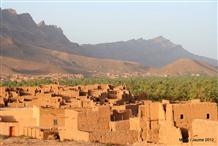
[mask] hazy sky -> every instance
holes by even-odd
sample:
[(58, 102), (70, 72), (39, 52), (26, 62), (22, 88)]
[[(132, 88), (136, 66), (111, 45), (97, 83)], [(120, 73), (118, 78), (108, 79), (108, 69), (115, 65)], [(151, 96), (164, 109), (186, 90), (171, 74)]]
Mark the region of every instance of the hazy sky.
[(137, 2), (132, 3), (124, 2), (94, 2), (73, 3), (65, 2), (51, 2), (43, 3), (39, 2), (35, 3), (25, 2), (11, 2), (3, 0), (2, 3), (2, 8), (12, 8), (16, 9), (18, 13), (22, 13), (27, 12), (31, 14), (33, 18), (37, 23), (44, 19), (47, 24), (55, 24), (62, 28), (65, 34), (71, 41), (81, 43), (97, 43), (108, 42), (141, 38), (148, 39), (162, 35), (177, 44), (181, 44), (183, 47), (191, 52), (196, 54), (213, 58), (217, 58), (217, 2), (181, 2), (143, 2), (145, 3)]

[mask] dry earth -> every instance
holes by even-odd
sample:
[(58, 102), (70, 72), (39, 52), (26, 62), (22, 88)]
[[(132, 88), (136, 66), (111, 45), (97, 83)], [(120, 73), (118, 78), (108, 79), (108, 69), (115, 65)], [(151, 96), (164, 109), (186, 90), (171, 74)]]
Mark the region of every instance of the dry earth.
[(105, 146), (105, 145), (97, 143), (90, 143), (82, 142), (70, 141), (66, 141), (62, 142), (55, 140), (44, 140), (32, 139), (24, 137), (20, 138), (21, 137), (17, 137), (12, 138), (8, 138), (2, 139), (1, 137), (0, 142), (0, 146)]
[[(84, 142), (70, 141), (66, 141), (62, 142), (55, 140), (45, 140), (33, 139), (25, 137), (18, 137), (8, 138), (0, 137), (0, 146), (117, 146), (119, 145), (106, 144), (94, 143)], [(148, 144), (144, 142), (142, 143), (137, 143), (132, 146), (164, 146), (166, 145), (156, 144)], [(121, 146), (120, 144), (119, 146)]]

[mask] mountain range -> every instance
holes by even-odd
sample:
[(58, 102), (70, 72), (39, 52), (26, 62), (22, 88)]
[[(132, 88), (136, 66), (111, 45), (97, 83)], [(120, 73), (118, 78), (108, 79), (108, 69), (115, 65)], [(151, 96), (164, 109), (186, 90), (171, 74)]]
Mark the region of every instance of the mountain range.
[(196, 55), (193, 54), (184, 49), (181, 45), (177, 45), (162, 36), (158, 36), (158, 37), (152, 39), (146, 40), (142, 38), (138, 39), (134, 39), (127, 41), (122, 41), (118, 42), (108, 43), (93, 45), (82, 45), (82, 48), (80, 52), (81, 54), (94, 57), (116, 59), (125, 60), (137, 62), (147, 67), (162, 67), (177, 60), (178, 59), (186, 58), (194, 60), (203, 61), (215, 66), (217, 65), (217, 60), (211, 59), (209, 58)]
[(177, 74), (196, 73), (212, 75), (217, 74), (217, 60), (192, 54), (186, 50), (180, 45), (175, 44), (169, 40), (161, 36), (151, 39), (146, 40), (142, 38), (125, 41), (97, 44), (80, 44), (70, 41), (64, 34), (62, 29), (54, 25), (48, 25), (43, 21), (37, 24), (33, 19), (29, 13), (18, 14), (14, 9), (0, 9), (1, 16), (0, 19), (0, 31), (1, 53), (0, 57), (2, 70), (1, 74), (11, 74), (15, 73), (28, 74), (66, 73), (80, 73), (90, 75), (88, 74), (103, 73), (113, 73), (117, 74), (126, 73), (135, 73), (135, 72), (143, 74), (148, 72), (152, 74)]

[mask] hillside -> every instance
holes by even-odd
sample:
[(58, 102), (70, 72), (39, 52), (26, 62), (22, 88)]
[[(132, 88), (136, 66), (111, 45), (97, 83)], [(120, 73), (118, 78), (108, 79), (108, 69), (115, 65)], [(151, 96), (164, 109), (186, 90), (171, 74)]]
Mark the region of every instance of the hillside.
[(33, 21), (32, 17), (28, 14), (17, 14), (15, 10), (11, 9), (0, 10), (3, 16), (0, 21), (2, 22), (0, 28), (1, 53), (2, 69), (2, 74), (13, 73), (37, 74), (56, 73), (82, 73), (86, 74), (98, 72), (110, 72), (114, 73), (133, 72), (144, 72), (144, 67), (138, 64), (133, 62), (113, 60), (107, 59), (100, 59), (73, 54), (77, 50), (79, 46), (77, 43), (73, 43), (68, 40), (61, 29), (56, 26), (52, 25), (47, 25), (43, 22), (37, 24)]
[(194, 75), (198, 74), (205, 75), (218, 75), (218, 70), (214, 67), (204, 62), (200, 61), (193, 60), (185, 58), (181, 59), (180, 59), (161, 68), (159, 69), (151, 69), (148, 71), (152, 74), (161, 75), (190, 75), (190, 74)]
[(196, 55), (193, 54), (184, 49), (181, 45), (177, 45), (172, 42), (169, 40), (161, 36), (160, 36), (153, 39), (150, 39), (146, 40), (142, 38), (138, 39), (132, 39), (132, 40), (116, 42), (99, 44), (93, 45), (90, 44), (82, 45), (82, 49), (80, 49), (80, 54), (83, 54), (89, 56), (101, 58), (108, 58), (113, 59), (126, 60), (130, 61), (137, 62), (144, 65), (146, 67), (161, 67), (179, 59), (183, 58), (187, 58), (195, 60), (202, 61), (206, 62), (214, 66), (218, 66), (217, 60), (211, 59), (209, 58)]
[[(217, 61), (212, 59), (195, 55), (190, 53), (180, 46), (161, 36), (153, 39), (146, 40), (141, 38), (136, 40), (134, 39), (127, 41), (123, 41), (111, 43), (106, 43), (93, 45), (89, 44), (83, 45), (79, 45), (78, 43), (72, 42), (65, 36), (61, 28), (54, 25), (48, 25), (43, 21), (38, 24), (37, 25), (29, 13), (19, 14), (13, 9), (6, 9), (2, 10), (0, 9), (2, 16), (0, 19), (0, 35), (1, 53), (0, 57), (1, 61), (1, 68), (2, 70), (0, 74), (12, 74), (16, 73), (29, 74), (67, 73), (81, 73), (85, 75), (90, 75), (110, 73), (118, 74), (127, 73), (140, 73), (141, 75), (146, 74), (149, 68), (155, 68), (148, 71), (154, 75), (167, 73), (172, 74), (184, 74), (199, 73), (212, 75), (217, 73), (212, 65), (217, 66)], [(188, 59), (190, 61), (185, 61), (185, 65), (178, 60), (184, 58)]]

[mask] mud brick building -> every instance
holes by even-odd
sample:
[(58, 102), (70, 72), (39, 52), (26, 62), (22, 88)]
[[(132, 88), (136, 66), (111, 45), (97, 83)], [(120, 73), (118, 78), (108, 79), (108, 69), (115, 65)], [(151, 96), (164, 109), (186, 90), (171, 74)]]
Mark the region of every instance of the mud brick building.
[(55, 85), (46, 85), (35, 87), (26, 87), (14, 88), (0, 87), (0, 135), (13, 136), (25, 135), (33, 138), (44, 139), (53, 139), (58, 138), (61, 140), (68, 140), (85, 141), (118, 144), (131, 144), (145, 141), (151, 143), (157, 143), (171, 145), (181, 145), (185, 144), (193, 146), (204, 145), (218, 145), (218, 134), (217, 107), (216, 103), (208, 102), (201, 102), (197, 99), (189, 101), (179, 102), (172, 102), (165, 100), (161, 102), (154, 102), (147, 100), (137, 100), (125, 87), (121, 86), (116, 87), (106, 84), (101, 84), (78, 86), (64, 86), (53, 84)]

